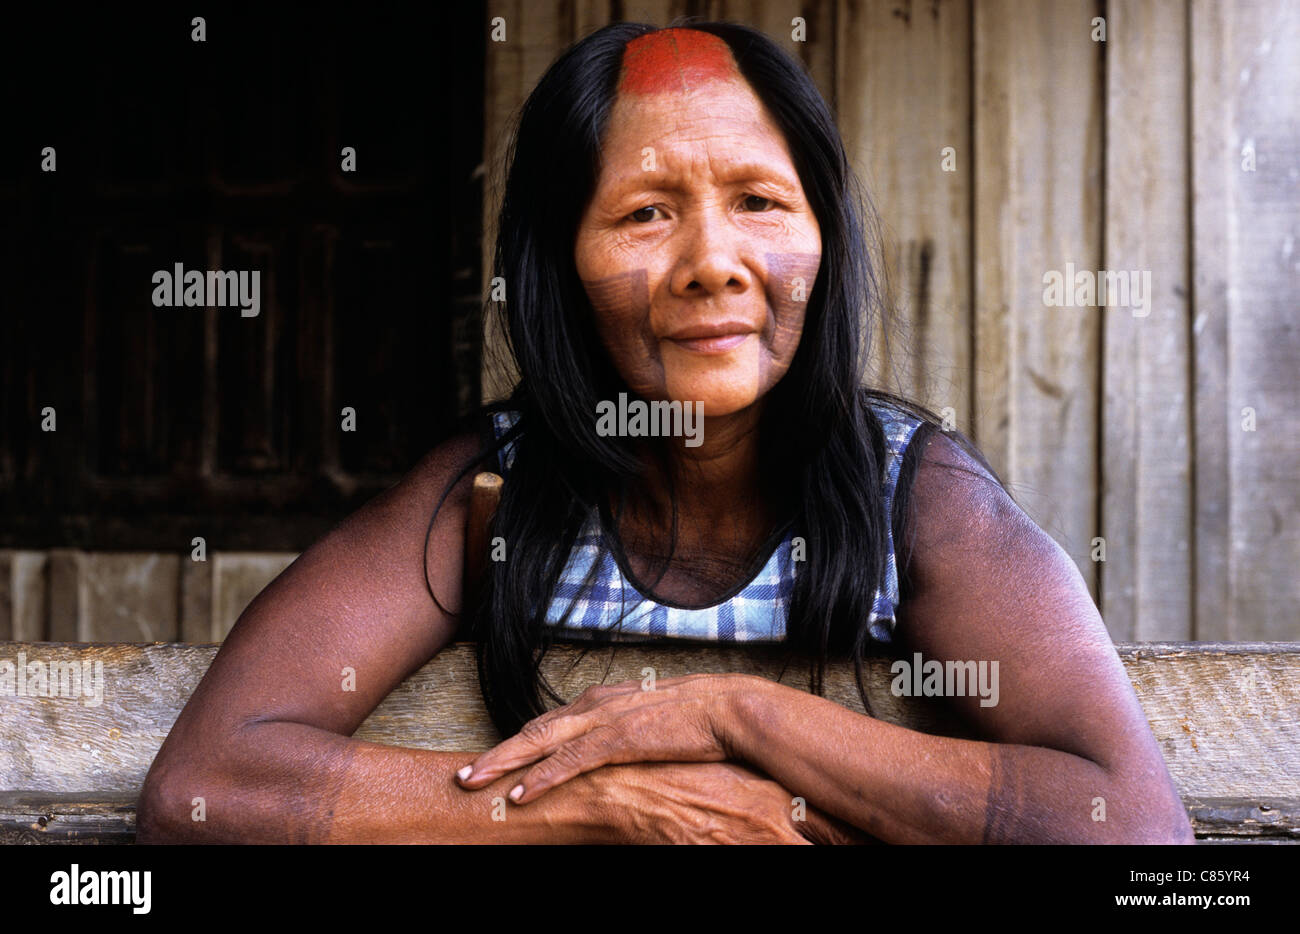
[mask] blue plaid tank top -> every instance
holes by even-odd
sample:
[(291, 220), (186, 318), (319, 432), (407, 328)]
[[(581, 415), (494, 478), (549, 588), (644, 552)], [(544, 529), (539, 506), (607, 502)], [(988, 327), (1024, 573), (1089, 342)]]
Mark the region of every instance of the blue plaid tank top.
[[(755, 577), (728, 598), (706, 608), (685, 608), (656, 602), (643, 594), (627, 579), (604, 538), (598, 509), (593, 512), (580, 532), (559, 579), (545, 618), (557, 641), (585, 641), (602, 632), (615, 641), (658, 641), (666, 639), (718, 642), (772, 643), (784, 641), (789, 605), (799, 562), (794, 549), (800, 541), (792, 528), (786, 532)], [(900, 594), (891, 523), (893, 496), (905, 450), (920, 422), (910, 415), (875, 402), (872, 407), (883, 426), (888, 451), (883, 482), (888, 546), (885, 581), (876, 591), (868, 628), (874, 640), (890, 643)], [(496, 412), (492, 417), (495, 435), (500, 440), (518, 419), (518, 412)], [(498, 453), (503, 478), (515, 462), (513, 441)]]

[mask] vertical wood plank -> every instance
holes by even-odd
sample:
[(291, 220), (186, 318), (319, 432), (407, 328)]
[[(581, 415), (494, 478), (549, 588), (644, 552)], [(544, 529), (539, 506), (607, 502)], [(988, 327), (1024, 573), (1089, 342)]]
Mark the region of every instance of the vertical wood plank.
[(1152, 292), (1144, 317), (1126, 308), (1098, 309), (1103, 316), (1102, 523), (1098, 534), (1105, 539), (1106, 562), (1099, 566), (1102, 613), (1113, 638), (1126, 641), (1172, 641), (1191, 639), (1192, 561), (1190, 352), (1187, 75), (1187, 0), (1110, 0), (1107, 6), (1107, 110), (1105, 269), (1115, 271), (1150, 271)]
[[(758, 28), (804, 64), (827, 104), (834, 112), (836, 97), (834, 62), (838, 37), (835, 29), (837, 0), (812, 0), (806, 3), (795, 0), (715, 0), (707, 5), (710, 18), (735, 22)], [(803, 19), (803, 39), (797, 40), (793, 36), (795, 18)]]
[(180, 580), (179, 558), (175, 554), (149, 553), (84, 552), (72, 549), (52, 549), (49, 554), (48, 639), (61, 642), (142, 642), (175, 640), (178, 635)]
[[(899, 390), (940, 410), (951, 406), (959, 428), (970, 429), (970, 201), (971, 197), (970, 8), (965, 0), (942, 3), (901, 3), (871, 1), (840, 3), (837, 92), (840, 123), (851, 158), (879, 215), (886, 319), (875, 321), (869, 381)], [(946, 147), (952, 148), (949, 172), (944, 167)]]
[(0, 641), (15, 641), (13, 577), (13, 551), (8, 549), (0, 549)]
[(52, 549), (49, 554), (48, 638), (52, 641), (63, 642), (87, 641), (82, 634), (81, 620), (85, 603), (82, 569), (86, 555), (75, 549)]
[[(838, 0), (810, 0), (799, 5), (799, 14), (807, 22), (807, 40), (799, 44), (799, 53), (832, 112), (838, 113), (837, 90), (835, 80), (839, 41), (839, 24), (841, 20)], [(787, 19), (785, 29), (788, 37), (790, 27)]]
[(184, 642), (201, 643), (216, 641), (213, 622), (213, 560), (193, 561), (189, 554), (182, 553), (180, 565), (180, 618), (179, 639)]
[(609, 0), (575, 0), (573, 7), (573, 35), (575, 39), (579, 39), (608, 24), (611, 20)]
[(661, 27), (667, 26), (675, 17), (688, 14), (691, 4), (686, 0), (626, 0), (620, 4), (610, 3), (610, 11), (607, 22), (619, 21), (642, 22)]
[(174, 641), (178, 636), (180, 580), (180, 564), (177, 554), (100, 552), (83, 555), (81, 566), (81, 591), (83, 599), (78, 629), (79, 640), (97, 642), (135, 642)]
[(11, 551), (11, 598), (13, 639), (21, 641), (42, 641), (47, 638), (48, 574), (48, 555), (45, 551), (27, 550)]
[(1195, 305), (1196, 522), (1196, 639), (1291, 640), (1298, 638), (1296, 600), (1300, 593), (1300, 442), (1300, 386), (1296, 379), (1296, 361), (1300, 359), (1300, 317), (1295, 296), (1300, 285), (1300, 211), (1300, 113), (1295, 104), (1300, 81), (1300, 9), (1284, 0), (1226, 4), (1194, 0), (1191, 7)]
[[(800, 16), (807, 17), (801, 3), (796, 0), (772, 0), (768, 2), (761, 0), (713, 0), (708, 5), (708, 17), (712, 19), (736, 22), (759, 29), (796, 57), (802, 57), (800, 47), (806, 43), (795, 42), (791, 35), (793, 18)], [(815, 38), (810, 28), (809, 40)]]
[(1090, 39), (1091, 19), (1100, 13), (1093, 0), (1070, 0), (1044, 5), (995, 0), (974, 6), (975, 142), (975, 309), (974, 435), (1030, 516), (1070, 553), (1096, 598), (1095, 571), (1088, 549), (1097, 525), (1097, 479), (1099, 332), (1097, 309), (1045, 307), (1043, 276), (1050, 270), (1098, 270), (1101, 258), (1102, 104), (1099, 45)]
[(1228, 534), (1229, 510), (1227, 366), (1228, 319), (1227, 314), (1228, 271), (1224, 262), (1228, 215), (1231, 208), (1228, 183), (1236, 157), (1223, 139), (1228, 117), (1228, 49), (1222, 37), (1224, 15), (1221, 4), (1191, 1), (1189, 20), (1191, 69), (1192, 199), (1193, 223), (1193, 383), (1196, 469), (1194, 481), (1195, 555), (1194, 638), (1231, 639), (1233, 610), (1230, 600)]
[[(1231, 598), (1237, 614), (1233, 640), (1300, 640), (1300, 474), (1300, 218), (1300, 7), (1286, 0), (1259, 0), (1226, 8), (1234, 19), (1229, 31), (1237, 67), (1233, 118), (1225, 127), (1232, 152), (1234, 209), (1229, 230), (1229, 256), (1233, 267), (1229, 293), (1229, 420), (1231, 488)], [(1255, 171), (1242, 171), (1243, 149), (1254, 153)], [(1251, 431), (1245, 409), (1253, 410), (1256, 425)]]
[[(520, 107), (550, 63), (571, 40), (575, 17), (559, 3), (531, 3), (521, 0), (494, 0), (488, 7), (483, 39), (486, 44), (483, 241), (483, 297), (490, 291), (497, 224), (507, 167), (504, 163)], [(494, 331), (494, 314), (487, 315), (482, 364), (482, 397), (485, 402), (506, 397), (519, 376), (505, 358), (503, 339)], [(491, 19), (499, 16), (505, 18), (506, 42), (492, 41)]]

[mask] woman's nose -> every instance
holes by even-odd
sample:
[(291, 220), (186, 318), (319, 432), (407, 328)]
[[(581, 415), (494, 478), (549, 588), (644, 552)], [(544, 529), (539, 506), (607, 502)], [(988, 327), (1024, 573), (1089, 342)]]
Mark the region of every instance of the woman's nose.
[(672, 292), (683, 297), (723, 294), (727, 292), (743, 292), (751, 286), (752, 274), (746, 261), (747, 244), (744, 237), (720, 205), (691, 212), (679, 231), (677, 247), (679, 258), (672, 276)]

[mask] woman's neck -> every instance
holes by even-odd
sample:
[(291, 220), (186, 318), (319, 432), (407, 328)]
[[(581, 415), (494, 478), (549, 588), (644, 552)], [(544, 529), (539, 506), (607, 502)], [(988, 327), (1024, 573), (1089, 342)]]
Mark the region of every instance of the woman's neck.
[(759, 409), (757, 405), (731, 415), (705, 418), (701, 443), (695, 447), (686, 446), (684, 438), (665, 438), (667, 457), (647, 447), (641, 451), (646, 470), (641, 488), (632, 492), (628, 519), (648, 534), (670, 532), (675, 502), (679, 543), (703, 545), (710, 541), (754, 544), (771, 530), (775, 511), (764, 491), (759, 466)]

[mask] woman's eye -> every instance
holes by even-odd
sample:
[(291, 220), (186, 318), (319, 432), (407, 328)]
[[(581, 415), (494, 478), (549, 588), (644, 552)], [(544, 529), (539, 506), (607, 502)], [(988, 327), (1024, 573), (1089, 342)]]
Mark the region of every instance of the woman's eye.
[[(775, 202), (770, 199), (755, 195), (748, 195), (745, 199), (745, 204), (747, 208), (756, 212), (763, 212), (770, 206), (775, 206)], [(762, 206), (754, 207), (752, 203), (756, 201)]]
[(656, 206), (650, 205), (641, 208), (629, 215), (629, 217), (642, 223), (651, 221), (655, 218), (651, 216), (644, 216), (644, 212), (652, 212), (657, 211)]

